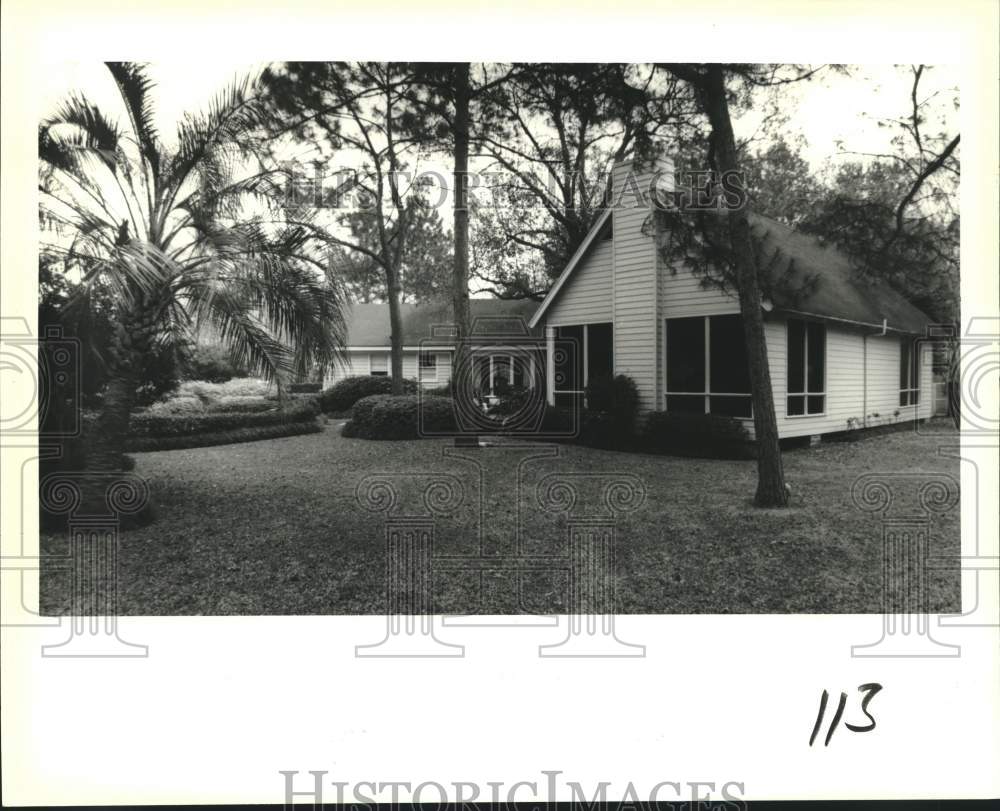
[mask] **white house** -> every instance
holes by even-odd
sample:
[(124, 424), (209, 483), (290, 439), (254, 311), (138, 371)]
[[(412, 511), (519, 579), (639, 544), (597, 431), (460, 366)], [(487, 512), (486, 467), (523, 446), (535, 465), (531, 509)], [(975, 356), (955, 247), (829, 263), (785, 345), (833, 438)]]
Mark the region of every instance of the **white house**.
[[(543, 382), (542, 330), (531, 331), (526, 325), (539, 304), (532, 300), (471, 299), (470, 306), (472, 321), (469, 373), (475, 375), (476, 387), (489, 395), (504, 381), (512, 385), (532, 387)], [(447, 385), (453, 374), (454, 344), (451, 307), (449, 302), (432, 302), (420, 304), (401, 304), (403, 343), (403, 378), (418, 380), (424, 388), (435, 388)], [(348, 318), (348, 337), (344, 360), (331, 365), (324, 378), (324, 387), (350, 376), (387, 376), (391, 374), (390, 351), (390, 326), (388, 305), (380, 303), (360, 303), (352, 305)]]
[[(651, 183), (672, 182), (673, 166), (667, 159), (646, 168), (620, 163), (612, 171), (611, 201), (530, 320), (531, 329), (544, 328), (547, 348), (547, 393), (550, 404), (581, 395), (588, 379), (598, 374), (625, 374), (634, 379), (640, 395), (640, 409), (720, 414), (744, 419), (752, 433), (750, 391), (739, 306), (735, 297), (703, 284), (690, 270), (667, 267), (656, 244), (661, 235), (649, 226), (650, 208), (629, 191), (647, 189)], [(931, 352), (915, 340), (924, 335), (931, 319), (890, 288), (860, 281), (844, 254), (782, 224), (750, 214), (755, 234), (793, 260), (795, 275), (816, 277), (816, 286), (804, 294), (783, 296), (777, 288), (771, 301), (763, 301), (768, 356), (780, 437), (791, 437), (841, 431), (853, 426), (927, 418), (932, 408)]]

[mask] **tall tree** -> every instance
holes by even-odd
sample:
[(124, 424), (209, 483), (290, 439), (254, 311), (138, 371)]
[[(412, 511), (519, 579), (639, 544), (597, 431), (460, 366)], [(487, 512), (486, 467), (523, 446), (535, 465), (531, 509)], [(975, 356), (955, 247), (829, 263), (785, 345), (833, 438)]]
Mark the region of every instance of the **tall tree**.
[(833, 242), (851, 256), (859, 273), (889, 283), (941, 322), (957, 322), (959, 290), (959, 135), (951, 132), (950, 115), (958, 108), (958, 88), (924, 91), (922, 86), (930, 69), (923, 65), (909, 66), (910, 89), (902, 116), (878, 122), (893, 133), (888, 151), (875, 153), (846, 153), (855, 159), (840, 166), (829, 185), (807, 210), (801, 227)]
[(103, 487), (93, 473), (121, 470), (123, 449), (143, 362), (156, 342), (185, 339), (193, 331), (209, 325), (230, 347), (235, 360), (281, 382), (295, 372), (296, 357), (302, 365), (333, 358), (344, 340), (343, 296), (325, 277), (309, 231), (283, 221), (274, 205), (275, 175), (265, 164), (255, 136), (264, 115), (255, 83), (245, 78), (218, 95), (205, 113), (186, 116), (177, 127), (175, 148), (166, 146), (155, 127), (153, 84), (143, 68), (132, 63), (107, 63), (118, 90), (126, 124), (77, 93), (39, 127), (41, 217), (44, 224), (42, 253), (60, 260), (65, 271), (81, 279), (81, 302), (89, 290), (107, 290), (112, 300), (114, 333), (103, 350), (108, 375), (100, 415), (86, 435), (87, 469), (82, 482), (87, 507), (103, 511)]
[(449, 154), (452, 160), (453, 196), (453, 247), (451, 293), (454, 324), (457, 332), (456, 350), (453, 356), (454, 369), (460, 368), (464, 362), (464, 339), (471, 333), (471, 318), (469, 300), (469, 244), (470, 184), (469, 163), (474, 119), (487, 116), (488, 100), (495, 89), (509, 79), (509, 71), (503, 69), (499, 75), (489, 76), (486, 66), (478, 65), (475, 79), (473, 75), (473, 65), (467, 62), (449, 63), (415, 63), (413, 69), (419, 81), (411, 97), (424, 117), (426, 125), (434, 132), (438, 151)]
[[(408, 201), (411, 210), (409, 232), (400, 265), (400, 295), (403, 302), (410, 301), (421, 302), (450, 296), (453, 270), (451, 238), (444, 228), (441, 217), (429, 200), (418, 195), (411, 195)], [(368, 257), (340, 248), (333, 256), (338, 278), (342, 279), (354, 300), (362, 302), (386, 301), (387, 291), (384, 271)], [(350, 231), (351, 241), (361, 245), (375, 246), (377, 242), (376, 214), (368, 208), (351, 211), (341, 215), (341, 221)]]
[(350, 63), (326, 62), (302, 62), (277, 65), (264, 74), (275, 119), (274, 134), (292, 132), (346, 161), (358, 163), (335, 189), (338, 205), (346, 201), (364, 211), (365, 221), (373, 227), (351, 232), (347, 218), (348, 234), (330, 224), (323, 232), (331, 247), (348, 251), (360, 261), (369, 262), (382, 271), (390, 317), (391, 373), (393, 394), (403, 394), (401, 292), (401, 269), (415, 211), (407, 200), (415, 190), (415, 180), (407, 173), (427, 137), (412, 105), (414, 77), (411, 69), (404, 63), (372, 62)]
[[(728, 263), (732, 266), (747, 348), (747, 357), (750, 376), (758, 475), (755, 503), (763, 507), (785, 507), (788, 502), (788, 491), (785, 484), (763, 322), (760, 262), (745, 207), (726, 207), (724, 214), (728, 232)], [(746, 96), (752, 88), (805, 79), (815, 72), (792, 68), (788, 76), (780, 76), (777, 68), (764, 65), (728, 65), (711, 63), (707, 64), (667, 64), (666, 69), (694, 89), (710, 128), (708, 163), (720, 176), (743, 177), (730, 111), (730, 99), (738, 90)]]

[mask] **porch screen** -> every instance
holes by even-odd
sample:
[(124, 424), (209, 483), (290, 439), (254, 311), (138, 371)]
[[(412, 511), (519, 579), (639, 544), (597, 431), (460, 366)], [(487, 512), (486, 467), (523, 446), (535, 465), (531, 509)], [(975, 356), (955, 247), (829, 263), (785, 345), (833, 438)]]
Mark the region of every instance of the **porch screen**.
[(737, 315), (724, 315), (668, 319), (666, 323), (666, 408), (668, 412), (695, 413), (708, 413), (744, 418), (751, 417), (750, 384), (741, 317)]

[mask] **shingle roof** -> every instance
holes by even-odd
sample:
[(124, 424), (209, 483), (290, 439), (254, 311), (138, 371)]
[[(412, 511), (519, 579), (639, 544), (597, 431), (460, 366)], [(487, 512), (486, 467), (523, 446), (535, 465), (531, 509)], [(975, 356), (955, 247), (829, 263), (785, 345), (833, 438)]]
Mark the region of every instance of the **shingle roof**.
[[(470, 299), (473, 335), (517, 335), (528, 334), (536, 338), (543, 334), (542, 329), (527, 330), (527, 322), (538, 306), (538, 302), (530, 300), (475, 299)], [(409, 303), (400, 305), (403, 328), (403, 346), (418, 346), (439, 335), (440, 341), (434, 340), (435, 345), (447, 346), (453, 343), (446, 330), (438, 329), (453, 323), (451, 303), (435, 301), (417, 304)], [(348, 325), (348, 347), (390, 346), (390, 329), (388, 305), (383, 303), (356, 303), (351, 306)]]
[[(823, 244), (817, 237), (799, 232), (789, 226), (750, 211), (749, 217), (753, 233), (762, 240), (765, 253), (769, 255), (778, 247), (782, 261), (778, 262), (775, 272), (784, 272), (789, 259), (793, 263), (784, 288), (778, 287), (773, 291), (774, 305), (778, 309), (877, 326), (886, 321), (889, 328), (904, 332), (924, 334), (926, 326), (934, 321), (887, 284), (861, 278), (845, 254), (833, 246)], [(815, 284), (800, 287), (809, 278), (815, 279)]]

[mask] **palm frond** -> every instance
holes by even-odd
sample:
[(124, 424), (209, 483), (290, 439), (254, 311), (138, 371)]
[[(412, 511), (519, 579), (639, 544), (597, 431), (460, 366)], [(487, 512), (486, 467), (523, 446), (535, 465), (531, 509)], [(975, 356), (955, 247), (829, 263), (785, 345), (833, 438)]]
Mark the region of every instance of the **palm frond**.
[(159, 138), (154, 121), (154, 112), (151, 95), (154, 83), (147, 75), (143, 66), (135, 63), (125, 62), (107, 62), (106, 64), (118, 87), (128, 113), (142, 156), (149, 162), (155, 177), (160, 171), (160, 147)]
[(88, 151), (98, 156), (109, 169), (115, 171), (117, 152), (120, 146), (122, 134), (117, 124), (81, 94), (73, 94), (58, 108), (54, 115), (42, 123), (39, 130), (39, 158), (64, 170), (71, 171), (77, 166), (75, 155), (82, 151)]

